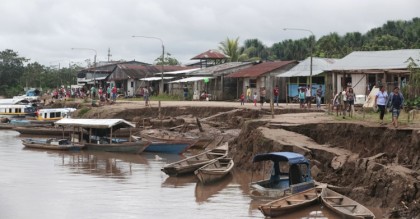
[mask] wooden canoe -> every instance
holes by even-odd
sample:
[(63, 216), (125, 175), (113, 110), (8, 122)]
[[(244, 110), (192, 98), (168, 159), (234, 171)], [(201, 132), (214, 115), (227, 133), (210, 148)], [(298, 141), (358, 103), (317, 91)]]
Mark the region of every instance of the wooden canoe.
[(79, 150), (83, 148), (84, 146), (83, 144), (75, 143), (68, 141), (70, 140), (64, 139), (35, 139), (30, 138), (26, 139), (22, 139), (22, 143), (25, 147), (30, 148), (37, 149), (58, 150)]
[(109, 142), (100, 142), (100, 144), (96, 143), (85, 143), (86, 148), (87, 150), (100, 151), (110, 152), (125, 153), (129, 153), (138, 154), (144, 151), (150, 144), (150, 142), (142, 140), (138, 140), (140, 141), (128, 142), (122, 142), (120, 143), (114, 142), (110, 144)]
[(198, 169), (194, 172), (195, 174), (202, 183), (205, 184), (217, 181), (229, 174), (232, 169), (234, 165), (233, 159), (229, 158), (221, 157), (223, 158), (214, 159), (214, 160)]
[(161, 170), (170, 176), (175, 176), (194, 173), (194, 171), (203, 166), (209, 163), (214, 159), (224, 157), (227, 155), (228, 146), (226, 144), (217, 148), (209, 150), (207, 150), (199, 154), (189, 157), (186, 158), (182, 160), (165, 165)]
[(375, 219), (375, 216), (369, 209), (355, 201), (328, 188), (323, 188), (321, 194), (321, 199), (323, 204), (334, 212), (338, 214), (343, 218), (350, 219)]
[(267, 217), (277, 217), (303, 208), (314, 204), (319, 201), (320, 192), (320, 188), (313, 188), (308, 190), (275, 200), (259, 206), (258, 209)]

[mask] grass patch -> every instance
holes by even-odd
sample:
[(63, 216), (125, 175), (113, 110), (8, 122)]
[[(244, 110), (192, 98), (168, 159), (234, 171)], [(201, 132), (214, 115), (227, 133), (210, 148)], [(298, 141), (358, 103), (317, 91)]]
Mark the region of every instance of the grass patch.
[[(335, 111), (331, 115), (334, 116), (335, 120), (342, 121), (363, 121), (367, 122), (378, 123), (378, 125), (380, 121), (379, 116), (380, 116), (379, 112), (368, 111), (368, 112), (363, 113), (363, 111), (359, 110), (354, 113), (353, 117), (350, 117), (347, 111), (344, 119), (342, 115), (335, 116), (337, 115)], [(398, 119), (399, 124), (407, 125), (410, 124), (420, 124), (420, 115), (416, 115), (414, 116), (414, 120), (412, 120), (412, 114), (409, 120), (408, 118), (409, 114), (410, 113), (403, 111), (405, 110), (401, 110), (400, 115)], [(384, 122), (388, 124), (392, 123), (392, 113), (388, 112), (386, 112), (384, 116)]]
[(81, 117), (85, 114), (90, 111), (90, 108), (86, 107), (82, 107), (84, 108), (81, 108), (78, 114), (79, 117)]

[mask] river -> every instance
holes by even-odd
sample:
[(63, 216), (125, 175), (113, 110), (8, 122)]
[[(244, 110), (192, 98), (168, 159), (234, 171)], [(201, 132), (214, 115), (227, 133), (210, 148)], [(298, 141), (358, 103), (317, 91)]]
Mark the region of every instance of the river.
[[(0, 218), (4, 219), (51, 218), (103, 218), (248, 218), (264, 218), (257, 208), (260, 203), (251, 199), (247, 194), (250, 175), (236, 171), (232, 175), (213, 185), (205, 186), (199, 183), (195, 176), (179, 177), (169, 177), (159, 170), (166, 164), (183, 158), (178, 155), (152, 154), (144, 153), (137, 155), (80, 151), (82, 152), (65, 152), (25, 149), (21, 143), (19, 133), (7, 130), (0, 130)], [(314, 218), (336, 218), (319, 204), (300, 212), (282, 217), (288, 219), (307, 218), (314, 213), (322, 214), (326, 217), (310, 217)], [(157, 155), (163, 159), (155, 159)]]

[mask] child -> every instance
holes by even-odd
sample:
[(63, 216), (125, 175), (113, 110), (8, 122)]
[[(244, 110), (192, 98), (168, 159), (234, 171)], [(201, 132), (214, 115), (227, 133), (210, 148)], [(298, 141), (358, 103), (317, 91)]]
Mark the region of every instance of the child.
[(256, 105), (257, 103), (257, 92), (254, 92), (253, 98), (254, 106), (258, 106)]
[(241, 105), (244, 105), (245, 96), (243, 92), (240, 97), (241, 103)]

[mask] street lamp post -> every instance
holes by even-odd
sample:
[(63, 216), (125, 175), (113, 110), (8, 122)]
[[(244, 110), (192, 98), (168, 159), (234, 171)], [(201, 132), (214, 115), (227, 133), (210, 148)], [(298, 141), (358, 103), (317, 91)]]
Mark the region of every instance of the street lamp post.
[(70, 48), (73, 50), (89, 50), (94, 52), (95, 53), (94, 58), (94, 66), (93, 73), (94, 73), (93, 75), (94, 85), (96, 88), (96, 68), (97, 62), (96, 64), (97, 51), (95, 49), (87, 48)]
[[(310, 71), (309, 84), (312, 94), (312, 77), (313, 61), (313, 50), (314, 44), (312, 38), (311, 40), (310, 57)], [(308, 29), (292, 28), (283, 28), (284, 31), (290, 30), (303, 31), (310, 32), (312, 37), (313, 35), (315, 39), (315, 37), (314, 33), (310, 30)]]
[(146, 36), (134, 35), (131, 37), (136, 38), (136, 37), (141, 38), (146, 38), (159, 40), (161, 43), (162, 48), (162, 52), (161, 69), (161, 86), (159, 86), (159, 93), (162, 94), (163, 94), (164, 90), (164, 82), (163, 78), (164, 68), (164, 52), (165, 54), (164, 44), (163, 40), (161, 38), (150, 36)]

